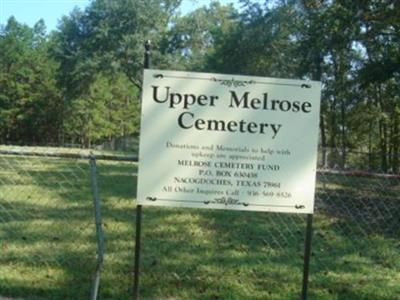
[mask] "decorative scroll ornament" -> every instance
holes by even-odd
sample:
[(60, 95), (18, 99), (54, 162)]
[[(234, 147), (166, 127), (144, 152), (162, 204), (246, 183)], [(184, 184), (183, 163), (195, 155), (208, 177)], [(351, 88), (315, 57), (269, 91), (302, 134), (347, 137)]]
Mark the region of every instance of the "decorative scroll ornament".
[(213, 204), (222, 204), (226, 206), (242, 206), (246, 207), (251, 206), (275, 207), (293, 207), (296, 209), (305, 209), (305, 205), (296, 205), (292, 206), (284, 205), (269, 205), (257, 204), (245, 202), (241, 202), (237, 199), (230, 197), (226, 197), (214, 198), (214, 200), (185, 200), (169, 199), (165, 199), (154, 197), (149, 196), (145, 198), (147, 199), (145, 200), (153, 202), (160, 201), (178, 202), (185, 203), (183, 202), (192, 203), (202, 203), (206, 205)]
[(180, 76), (166, 75), (159, 73), (153, 75), (153, 77), (159, 79), (169, 78), (178, 79), (186, 79), (197, 80), (212, 81), (220, 84), (227, 87), (243, 87), (247, 85), (261, 84), (265, 85), (269, 85), (290, 86), (300, 88), (312, 88), (311, 84), (307, 83), (298, 84), (288, 83), (266, 82), (262, 81), (248, 80), (237, 80), (232, 77), (231, 79), (221, 79), (214, 77), (208, 78), (200, 77)]
[(210, 79), (212, 80), (211, 81), (219, 82), (222, 85), (229, 87), (237, 87), (249, 85), (253, 84), (257, 84), (256, 83), (254, 80), (246, 81), (235, 80), (234, 78), (230, 79), (218, 79), (214, 77)]
[(216, 198), (212, 201), (204, 201), (204, 204), (224, 204), (225, 206), (232, 205), (241, 205), (246, 206), (250, 205), (248, 203), (240, 202), (239, 199), (231, 198), (232, 197), (225, 198), (227, 197), (223, 197), (219, 198)]

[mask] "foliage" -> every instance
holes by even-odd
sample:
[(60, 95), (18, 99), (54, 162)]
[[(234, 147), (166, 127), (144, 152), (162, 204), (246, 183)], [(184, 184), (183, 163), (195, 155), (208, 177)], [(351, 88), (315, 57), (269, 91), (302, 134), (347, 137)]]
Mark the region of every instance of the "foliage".
[(137, 88), (129, 83), (129, 81), (124, 74), (119, 74), (113, 78), (109, 78), (99, 75), (96, 79), (89, 87), (87, 92), (71, 102), (70, 110), (66, 115), (65, 124), (65, 131), (68, 135), (68, 139), (77, 140), (82, 144), (89, 148), (93, 142), (98, 144), (105, 141), (112, 142), (115, 137), (138, 134), (139, 120), (139, 110), (138, 93)]
[(171, 57), (171, 65), (176, 69), (182, 69), (202, 71), (209, 71), (213, 64), (208, 64), (206, 60), (213, 60), (216, 56), (216, 48), (223, 39), (229, 36), (238, 24), (238, 14), (233, 5), (222, 6), (219, 2), (213, 1), (209, 7), (204, 6), (184, 16), (176, 16), (172, 21), (172, 26), (162, 44), (165, 54)]
[(212, 1), (210, 5), (201, 7), (186, 15), (179, 14), (180, 0), (131, 0), (117, 1), (95, 0), (83, 11), (76, 9), (62, 18), (56, 31), (46, 35), (44, 23), (40, 21), (32, 28), (19, 24), (13, 17), (1, 28), (0, 45), (2, 56), (0, 63), (0, 142), (5, 143), (78, 143), (84, 147), (105, 142), (112, 143), (137, 134), (139, 129), (139, 108), (144, 49), (143, 45), (146, 40), (152, 40), (152, 64), (154, 68), (215, 72), (319, 80), (323, 85), (320, 125), (322, 160), (325, 167), (346, 167), (355, 165), (354, 152), (366, 153), (369, 158), (360, 168), (396, 173), (400, 171), (400, 32), (400, 5), (398, 1), (325, 1), (317, 0), (241, 1), (240, 8)]
[(57, 68), (57, 63), (46, 56), (48, 45), (46, 39), (43, 21), (39, 21), (33, 28), (18, 23), (14, 18), (10, 18), (6, 26), (0, 29), (0, 51), (2, 55), (0, 62), (0, 142), (43, 141), (51, 142), (56, 140), (60, 122), (60, 94), (56, 86), (55, 76)]

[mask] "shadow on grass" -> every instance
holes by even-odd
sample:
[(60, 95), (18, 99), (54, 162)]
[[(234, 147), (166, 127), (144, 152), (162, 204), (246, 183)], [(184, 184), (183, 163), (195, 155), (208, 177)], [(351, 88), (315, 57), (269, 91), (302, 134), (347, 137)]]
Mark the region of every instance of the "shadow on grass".
[[(142, 299), (249, 299), (299, 299), (301, 286), (305, 223), (305, 216), (284, 214), (143, 207), (143, 218), (141, 291)], [(19, 170), (0, 171), (0, 187), (8, 192), (0, 197), (0, 228), (1, 242), (0, 294), (18, 297), (41, 297), (47, 299), (86, 299), (89, 294), (92, 272), (95, 265), (95, 236), (91, 194), (89, 165), (87, 161), (58, 160), (42, 162), (37, 160), (28, 162), (15, 161), (10, 165), (19, 164)], [(394, 300), (400, 292), (396, 286), (392, 287), (390, 279), (399, 275), (398, 245), (394, 240), (396, 232), (388, 231), (389, 223), (380, 227), (370, 221), (377, 215), (374, 207), (378, 204), (381, 182), (371, 182), (367, 193), (360, 189), (368, 183), (352, 182), (340, 178), (324, 177), (319, 183), (327, 185), (318, 193), (309, 299)], [(99, 184), (102, 201), (106, 254), (99, 299), (130, 299), (131, 294), (134, 247), (136, 177), (137, 167), (131, 163), (98, 161)], [(398, 214), (395, 208), (387, 211), (387, 215)], [(17, 183), (18, 189), (10, 188), (11, 183)], [(14, 180), (9, 174), (13, 172), (18, 174)], [(27, 181), (26, 194), (21, 196)], [(355, 209), (363, 212), (352, 214)], [(387, 189), (398, 188), (395, 184)], [(389, 197), (396, 196), (389, 191)], [(391, 202), (381, 202), (388, 206)]]
[(347, 177), (340, 175), (325, 175), (319, 177), (319, 186), (316, 193), (317, 198), (316, 205), (317, 213), (325, 215), (336, 220), (337, 227), (351, 232), (353, 236), (383, 235), (389, 238), (398, 238), (400, 235), (400, 200), (399, 193), (400, 183), (399, 179), (379, 178)]
[[(19, 254), (15, 257), (6, 254), (7, 257), (1, 259), (2, 272), (8, 272), (8, 274), (1, 274), (0, 287), (0, 296), (21, 297), (25, 299), (86, 299), (89, 297), (91, 280), (94, 269), (94, 260), (92, 250), (64, 249), (61, 251), (56, 252), (51, 259), (44, 261), (42, 255), (43, 250), (37, 251), (31, 251), (23, 255)], [(12, 263), (12, 267), (7, 265)], [(24, 256), (29, 254), (29, 257)]]
[[(180, 299), (299, 299), (303, 257), (304, 220), (296, 216), (273, 214), (222, 212), (168, 210), (161, 212), (153, 208), (147, 208), (144, 213), (146, 217), (143, 241), (143, 271), (141, 291), (146, 299), (164, 299), (168, 296)], [(316, 219), (315, 229), (317, 233), (314, 238), (312, 261), (312, 268), (309, 299), (370, 299), (397, 299), (399, 288), (393, 285), (392, 276), (399, 273), (399, 259), (394, 243), (384, 240), (374, 241), (364, 237), (357, 242), (357, 236), (337, 230), (334, 224), (326, 226), (327, 216), (319, 215)], [(389, 252), (386, 258), (392, 258), (391, 264), (382, 264), (382, 251), (373, 248), (379, 244)], [(330, 242), (322, 241), (320, 234), (335, 234), (335, 239)], [(381, 281), (380, 287), (375, 286), (377, 281)]]
[(96, 252), (95, 235), (91, 205), (83, 204), (77, 207), (63, 208), (50, 208), (40, 204), (26, 203), (13, 203), (9, 198), (3, 206), (4, 199), (0, 199), (0, 204), (3, 209), (0, 213), (0, 270), (0, 296), (27, 297), (32, 300), (36, 297), (42, 297), (46, 299), (86, 299), (89, 294), (92, 274), (95, 266)]

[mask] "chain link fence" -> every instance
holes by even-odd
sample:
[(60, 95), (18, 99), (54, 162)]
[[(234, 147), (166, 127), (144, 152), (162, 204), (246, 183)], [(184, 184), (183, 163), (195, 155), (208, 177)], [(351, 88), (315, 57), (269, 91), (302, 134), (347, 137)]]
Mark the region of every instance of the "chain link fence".
[(48, 298), (73, 299), (72, 295), (77, 295), (76, 299), (85, 297), (90, 288), (90, 279), (96, 264), (96, 256), (95, 231), (91, 198), (89, 170), (89, 163), (80, 159), (18, 155), (0, 155), (0, 242), (1, 246), (0, 265), (0, 295), (27, 296), (39, 296), (44, 295)]
[[(302, 215), (271, 213), (251, 213), (189, 209), (145, 208), (143, 214), (141, 295), (146, 299), (299, 299), (301, 284), (306, 217)], [(99, 256), (91, 178), (90, 156), (88, 152), (72, 152), (39, 148), (27, 151), (9, 147), (0, 151), (0, 297), (21, 297), (27, 299), (87, 299), (93, 291)], [(400, 273), (400, 177), (395, 175), (319, 170), (317, 178), (316, 205), (312, 251), (309, 299), (343, 299), (398, 300)], [(132, 295), (136, 185), (137, 165), (133, 157), (98, 154), (96, 163), (98, 192), (101, 203), (102, 225), (104, 232), (104, 254), (98, 299), (129, 299)]]

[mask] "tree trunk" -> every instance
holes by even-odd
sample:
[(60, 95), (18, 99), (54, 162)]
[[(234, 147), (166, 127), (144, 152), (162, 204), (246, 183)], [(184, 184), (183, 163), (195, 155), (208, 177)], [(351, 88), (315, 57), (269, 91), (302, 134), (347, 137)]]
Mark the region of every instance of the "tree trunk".
[(393, 124), (393, 133), (392, 146), (393, 144), (392, 160), (393, 172), (395, 173), (399, 173), (400, 169), (400, 163), (399, 159), (400, 153), (400, 115), (397, 111), (396, 113), (396, 108), (395, 108)]
[(382, 95), (381, 86), (379, 85), (377, 86), (376, 95), (376, 101), (382, 115), (379, 119), (379, 142), (380, 150), (381, 166), (381, 170), (386, 173), (388, 170), (388, 162), (387, 158), (388, 150), (387, 145), (388, 147), (387, 138), (387, 123), (384, 116), (385, 111), (382, 99)]
[(379, 130), (380, 146), (381, 166), (381, 170), (386, 173), (388, 171), (387, 154), (387, 127), (384, 120), (380, 118), (379, 123)]
[(342, 150), (341, 152), (342, 156), (341, 163), (341, 167), (343, 170), (346, 166), (347, 151), (346, 148), (346, 134), (345, 130), (346, 124), (345, 105), (345, 101), (343, 98), (341, 101), (341, 117), (342, 121), (341, 132), (341, 139), (342, 141), (341, 146)]
[(322, 166), (323, 168), (327, 168), (327, 142), (325, 124), (324, 115), (322, 111), (321, 110), (320, 117), (320, 126), (321, 138), (322, 162)]
[[(327, 139), (326, 134), (325, 119), (324, 115), (325, 113), (323, 110), (324, 107), (321, 102), (320, 117), (320, 131), (321, 135), (322, 165), (323, 168), (327, 168)], [(314, 56), (315, 60), (314, 62), (315, 64), (315, 72), (313, 76), (313, 79), (317, 81), (321, 81), (322, 77), (322, 66), (323, 58), (322, 54), (319, 52)], [(322, 98), (321, 101), (322, 103)]]
[(331, 105), (330, 114), (330, 137), (329, 146), (331, 150), (331, 154), (329, 164), (330, 167), (334, 167), (336, 165), (337, 159), (336, 139), (336, 114), (335, 109), (336, 103), (336, 99), (334, 96), (334, 100)]
[(372, 147), (372, 138), (373, 122), (370, 122), (369, 124), (368, 141), (368, 170), (371, 171), (372, 171), (373, 167)]

